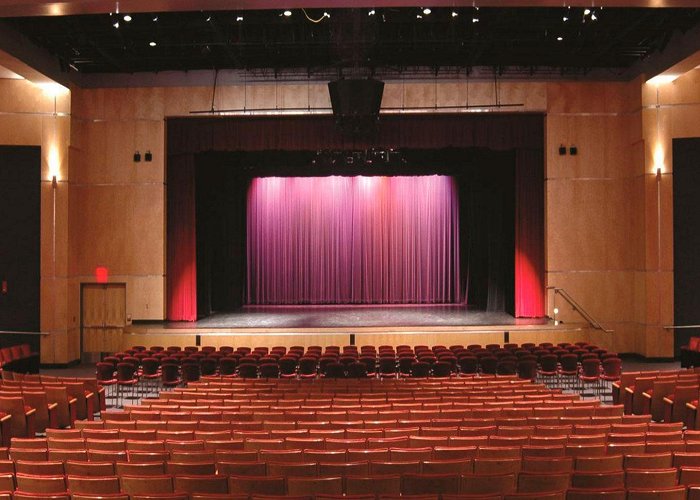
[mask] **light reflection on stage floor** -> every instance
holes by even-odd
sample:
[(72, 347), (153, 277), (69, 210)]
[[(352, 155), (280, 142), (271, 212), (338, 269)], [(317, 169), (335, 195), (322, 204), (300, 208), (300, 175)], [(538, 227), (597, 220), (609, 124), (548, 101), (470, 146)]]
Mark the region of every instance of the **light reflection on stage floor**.
[(548, 318), (532, 319), (521, 319), (504, 312), (490, 312), (472, 309), (464, 305), (401, 305), (387, 306), (383, 305), (323, 306), (246, 306), (236, 311), (216, 313), (195, 322), (166, 322), (163, 326), (170, 329), (187, 328), (291, 328), (380, 327), (390, 326), (397, 327), (417, 326), (432, 327), (505, 325), (521, 326), (550, 324)]

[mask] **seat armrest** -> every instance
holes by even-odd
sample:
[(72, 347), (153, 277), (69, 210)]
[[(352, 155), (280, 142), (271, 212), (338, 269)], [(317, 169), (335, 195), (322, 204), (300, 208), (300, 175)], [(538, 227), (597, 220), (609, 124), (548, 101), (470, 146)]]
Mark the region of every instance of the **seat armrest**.
[(35, 437), (36, 431), (35, 421), (36, 409), (33, 408), (26, 412), (25, 411), (26, 419), (27, 433), (27, 437), (31, 438)]
[(103, 386), (98, 386), (97, 395), (98, 407), (99, 412), (107, 410), (106, 409), (106, 394), (105, 387)]
[(77, 418), (77, 399), (75, 398), (71, 398), (68, 402), (69, 406), (70, 422), (71, 427), (73, 427), (75, 422)]
[(95, 405), (95, 393), (86, 391), (85, 393), (86, 401), (86, 408), (87, 412), (86, 419), (89, 421), (94, 421)]
[(57, 403), (49, 403), (48, 406), (49, 424), (49, 428), (55, 429), (59, 428), (58, 421), (58, 415), (57, 411), (58, 405)]
[(12, 416), (8, 414), (0, 418), (0, 432), (2, 440), (2, 447), (10, 447), (10, 441), (11, 437), (10, 432), (10, 423)]

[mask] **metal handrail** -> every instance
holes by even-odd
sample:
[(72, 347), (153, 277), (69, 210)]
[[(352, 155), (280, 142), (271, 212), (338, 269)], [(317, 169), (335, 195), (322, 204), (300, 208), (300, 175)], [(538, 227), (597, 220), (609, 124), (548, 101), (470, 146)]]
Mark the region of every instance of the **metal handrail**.
[(613, 333), (613, 330), (606, 329), (581, 306), (565, 289), (549, 285), (548, 290), (553, 290), (555, 294), (559, 294), (572, 306), (575, 311), (579, 312), (588, 323), (594, 328), (602, 331), (606, 333)]
[(680, 329), (696, 329), (700, 328), (700, 324), (697, 324), (693, 325), (666, 325), (662, 327), (665, 329), (673, 329), (671, 330)]
[(0, 334), (4, 334), (23, 335), (50, 335), (46, 332), (42, 332), (24, 331), (16, 331), (0, 330)]

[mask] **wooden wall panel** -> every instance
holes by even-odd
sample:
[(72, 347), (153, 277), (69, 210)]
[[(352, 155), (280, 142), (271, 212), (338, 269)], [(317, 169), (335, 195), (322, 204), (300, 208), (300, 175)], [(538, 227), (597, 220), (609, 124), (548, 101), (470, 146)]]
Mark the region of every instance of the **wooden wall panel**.
[(633, 211), (634, 206), (626, 202), (636, 197), (635, 184), (625, 180), (605, 180), (595, 179), (587, 180), (572, 179), (568, 180), (547, 180), (547, 242), (548, 256), (547, 269), (553, 271), (624, 270), (631, 270), (635, 262), (634, 255), (628, 248), (630, 237), (637, 229), (637, 215)]
[[(0, 115), (0, 138), (2, 138), (2, 144), (7, 145), (41, 145), (42, 137), (41, 116), (21, 115), (11, 115)], [(0, 95), (2, 88), (0, 85)]]
[[(572, 178), (577, 179), (600, 178), (628, 178), (635, 174), (635, 167), (630, 151), (632, 123), (639, 118), (627, 114), (605, 115), (571, 115), (549, 114), (547, 118), (547, 139), (549, 160), (546, 178)], [(557, 151), (560, 145), (566, 146), (567, 154), (562, 157)], [(577, 154), (573, 157), (568, 151), (571, 146), (577, 146)]]
[[(82, 125), (80, 132), (85, 134), (84, 158), (71, 170), (71, 181), (78, 184), (156, 183), (162, 183), (164, 178), (165, 153), (164, 148), (165, 129), (163, 120), (155, 121), (138, 120), (138, 121), (93, 122)], [(153, 162), (145, 162), (145, 153), (149, 149), (153, 155)], [(141, 162), (133, 162), (133, 155), (138, 150), (141, 155)]]
[(597, 114), (627, 112), (633, 111), (637, 106), (630, 102), (629, 97), (630, 92), (634, 93), (635, 85), (621, 82), (549, 82), (547, 86), (547, 108), (549, 113), (590, 113)]
[(78, 276), (92, 276), (96, 265), (107, 265), (112, 275), (164, 275), (164, 186), (157, 184), (125, 184), (123, 185), (79, 185), (74, 187), (71, 203), (75, 208), (77, 216), (72, 229), (79, 236), (74, 248), (76, 267), (74, 271)]

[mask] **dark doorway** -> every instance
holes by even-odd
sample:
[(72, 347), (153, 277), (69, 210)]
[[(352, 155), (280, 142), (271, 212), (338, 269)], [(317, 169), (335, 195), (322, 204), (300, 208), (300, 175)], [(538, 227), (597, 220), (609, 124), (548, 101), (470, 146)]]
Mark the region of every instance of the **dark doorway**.
[[(674, 324), (679, 326), (700, 324), (700, 153), (700, 138), (673, 139), (673, 184), (674, 216), (673, 220), (674, 238)], [(690, 337), (700, 335), (700, 329), (675, 329), (674, 342), (674, 351), (677, 357), (680, 352), (680, 346), (687, 344)]]

